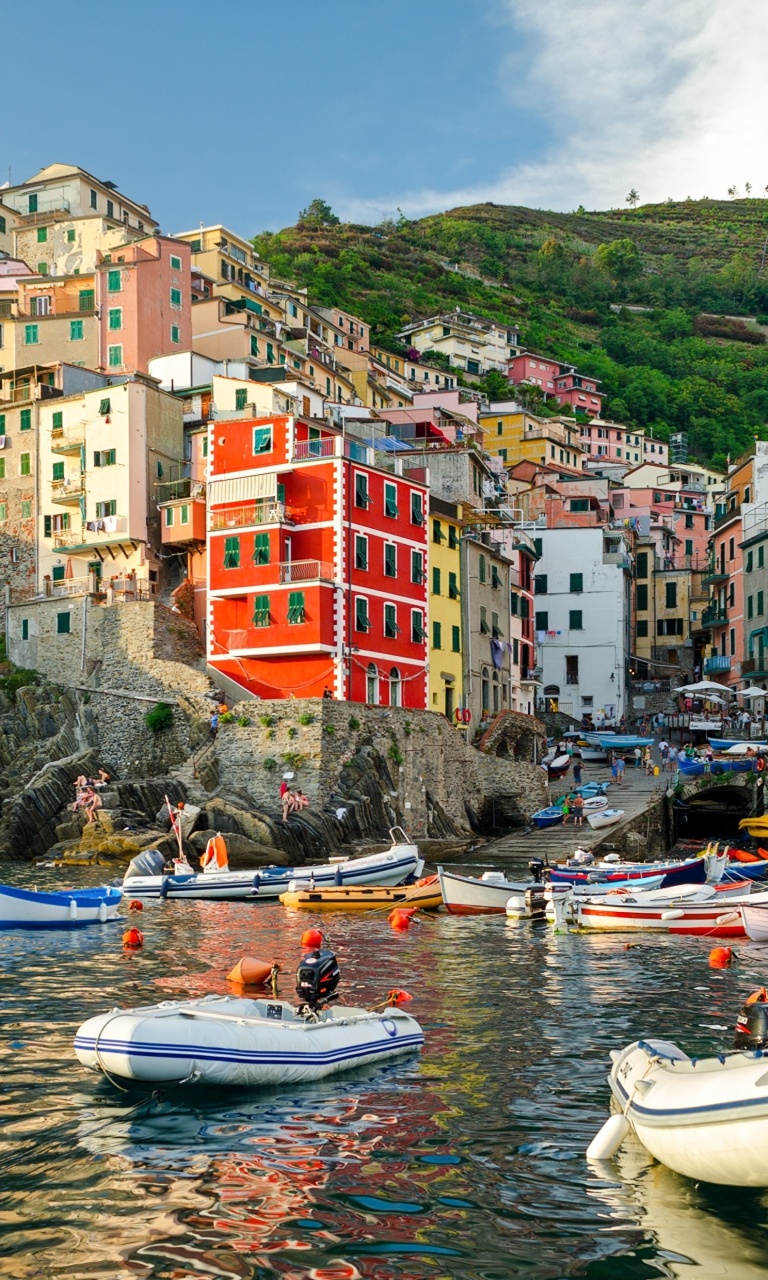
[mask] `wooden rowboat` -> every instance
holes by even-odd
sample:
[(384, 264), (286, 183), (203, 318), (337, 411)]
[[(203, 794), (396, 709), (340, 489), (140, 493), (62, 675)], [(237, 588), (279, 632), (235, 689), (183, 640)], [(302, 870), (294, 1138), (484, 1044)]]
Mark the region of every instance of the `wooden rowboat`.
[(288, 891), (280, 895), (280, 903), (292, 909), (303, 909), (349, 911), (368, 911), (398, 906), (418, 907), (425, 910), (435, 910), (444, 904), (437, 876), (429, 877), (427, 883), (395, 887), (371, 886), (334, 887), (326, 889)]

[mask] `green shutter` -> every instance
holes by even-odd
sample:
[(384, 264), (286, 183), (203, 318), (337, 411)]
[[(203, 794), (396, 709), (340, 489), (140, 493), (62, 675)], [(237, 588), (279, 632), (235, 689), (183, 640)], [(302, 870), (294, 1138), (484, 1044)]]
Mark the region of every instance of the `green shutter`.
[(75, 228), (71, 228), (67, 230), (67, 242), (72, 243), (75, 239)]
[(368, 604), (366, 598), (357, 598), (355, 602), (355, 629), (361, 631), (367, 632), (370, 626), (368, 614)]
[(25, 476), (29, 476), (31, 473), (31, 457), (30, 453), (22, 453), (20, 456), (20, 475)]
[(57, 613), (57, 634), (70, 634), (70, 616), (69, 612)]
[(547, 575), (535, 575), (534, 580), (534, 594), (539, 595), (547, 594), (548, 588), (548, 580)]
[(384, 633), (387, 638), (395, 638), (399, 632), (396, 619), (396, 606), (391, 604), (386, 604), (384, 608)]
[(114, 293), (122, 291), (122, 272), (119, 270), (110, 270), (107, 274), (107, 284), (108, 292)]
[(441, 594), (441, 571), (439, 567), (433, 566), (432, 573), (432, 594), (439, 595)]
[(573, 593), (583, 593), (583, 573), (570, 573), (570, 591)]
[(29, 620), (25, 618), (26, 619), (22, 619), (22, 629), (21, 636), (22, 640), (28, 640), (29, 636)]
[(52, 468), (52, 477), (53, 481), (64, 481), (65, 465), (63, 461), (61, 462), (54, 462)]
[(368, 544), (366, 536), (355, 535), (355, 569), (363, 571), (368, 571)]
[(256, 534), (254, 540), (254, 549), (252, 559), (253, 563), (259, 565), (266, 565), (270, 563), (270, 543), (269, 534), (263, 533), (261, 534)]
[(544, 611), (537, 611), (535, 614), (535, 630), (538, 632), (546, 632), (548, 629), (548, 612)]
[(454, 549), (458, 548), (458, 541), (457, 530), (455, 526), (449, 524), (448, 529), (448, 542), (449, 548)]
[(180, 290), (176, 288), (171, 288), (170, 293), (170, 301), (172, 306), (176, 308), (180, 308), (182, 304), (182, 295)]
[(367, 475), (359, 472), (355, 474), (355, 505), (363, 508), (367, 508), (369, 504)]
[(123, 361), (123, 350), (122, 345), (108, 346), (108, 366), (113, 368), (122, 366)]
[(395, 485), (385, 484), (385, 515), (390, 518), (397, 518), (399, 513), (397, 503), (397, 489)]
[(448, 590), (449, 598), (454, 599), (454, 600), (460, 598), (460, 593), (457, 582), (457, 576), (455, 572), (449, 572), (449, 583)]
[(24, 341), (25, 345), (36, 345), (39, 341), (38, 324), (29, 324), (24, 326)]
[(259, 454), (268, 453), (272, 451), (272, 426), (254, 428), (253, 435), (253, 454)]
[(52, 536), (52, 517), (49, 515), (44, 515), (44, 537), (49, 538)]
[(569, 629), (574, 630), (583, 630), (582, 615), (582, 611), (569, 611)]
[(37, 243), (46, 243), (48, 238), (48, 231), (47, 227), (37, 227)]
[(270, 625), (270, 600), (268, 595), (259, 595), (254, 598), (254, 604), (253, 625), (256, 627), (265, 627)]
[(20, 416), (20, 430), (23, 431), (30, 430), (32, 426), (32, 412), (31, 408), (21, 409)]
[(384, 555), (384, 571), (386, 576), (396, 577), (397, 573), (397, 549), (395, 544), (385, 544)]
[(63, 411), (55, 411), (52, 415), (52, 430), (59, 430), (63, 429)]
[(306, 618), (304, 600), (304, 592), (289, 592), (287, 620), (289, 624), (299, 624), (305, 622)]
[(458, 654), (461, 650), (460, 627), (455, 625), (452, 628), (452, 651)]
[(247, 388), (237, 388), (235, 395), (235, 409), (239, 411), (245, 409), (247, 401)]
[(433, 621), (432, 628), (432, 647), (439, 650), (442, 646), (441, 635), (441, 623), (437, 621)]
[(122, 330), (122, 308), (111, 308), (108, 312), (108, 326), (110, 330)]
[(240, 540), (238, 536), (230, 536), (225, 539), (224, 556), (223, 568), (238, 568), (240, 564)]

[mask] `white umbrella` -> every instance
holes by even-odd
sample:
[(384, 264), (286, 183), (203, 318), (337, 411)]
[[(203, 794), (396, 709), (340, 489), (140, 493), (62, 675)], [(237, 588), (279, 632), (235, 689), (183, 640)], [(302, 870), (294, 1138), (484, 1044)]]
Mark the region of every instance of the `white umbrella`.
[(684, 693), (704, 693), (708, 690), (712, 690), (719, 694), (726, 695), (730, 692), (726, 687), (721, 684), (714, 682), (702, 680), (697, 683), (681, 686), (671, 692)]
[(764, 689), (754, 686), (747, 688), (738, 692), (739, 697), (751, 698), (766, 697), (768, 696), (768, 692)]

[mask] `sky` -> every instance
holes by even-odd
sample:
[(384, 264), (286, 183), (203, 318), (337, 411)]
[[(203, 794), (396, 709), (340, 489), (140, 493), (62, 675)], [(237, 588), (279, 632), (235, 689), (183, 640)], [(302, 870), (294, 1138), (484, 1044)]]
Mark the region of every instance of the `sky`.
[(768, 106), (768, 6), (760, 0), (218, 0), (135, 0), (120, 12), (88, 0), (40, 0), (33, 6), (5, 3), (2, 8), (4, 104), (0, 126), (0, 181), (22, 181), (52, 161), (77, 164), (149, 207), (167, 233), (220, 222), (245, 236), (291, 224), (314, 196), (326, 199), (344, 220), (374, 223), (401, 210), (409, 218), (481, 201), (565, 210), (620, 207), (633, 187), (644, 201), (706, 196), (725, 199), (730, 186), (763, 194), (768, 183), (768, 144), (763, 126)]

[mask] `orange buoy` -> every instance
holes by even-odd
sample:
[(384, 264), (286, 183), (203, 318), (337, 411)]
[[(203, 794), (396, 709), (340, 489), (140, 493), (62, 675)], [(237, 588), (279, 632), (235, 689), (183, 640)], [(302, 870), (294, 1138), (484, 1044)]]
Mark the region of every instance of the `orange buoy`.
[(761, 987), (752, 993), (745, 1002), (745, 1007), (746, 1007), (754, 1003), (761, 1003), (768, 1002), (768, 991), (765, 987)]
[(249, 956), (243, 956), (227, 975), (227, 981), (240, 986), (263, 986), (268, 984), (272, 970), (272, 964)]
[(399, 1006), (412, 1000), (413, 996), (406, 991), (401, 989), (393, 989), (388, 992), (387, 1001), (394, 1006)]
[(137, 949), (143, 946), (144, 940), (144, 936), (138, 928), (132, 927), (125, 931), (122, 938), (123, 946), (130, 949)]
[(410, 927), (412, 918), (410, 912), (395, 909), (388, 915), (388, 921), (392, 929), (396, 931), (407, 931)]
[(134, 899), (129, 902), (128, 907), (129, 911), (143, 911), (143, 901), (136, 899)]
[(718, 968), (729, 967), (733, 962), (735, 958), (735, 951), (730, 947), (715, 947), (709, 954), (708, 962), (710, 967)]
[(322, 947), (324, 939), (322, 932), (314, 928), (306, 930), (302, 935), (301, 940), (301, 945), (303, 948), (316, 949)]

